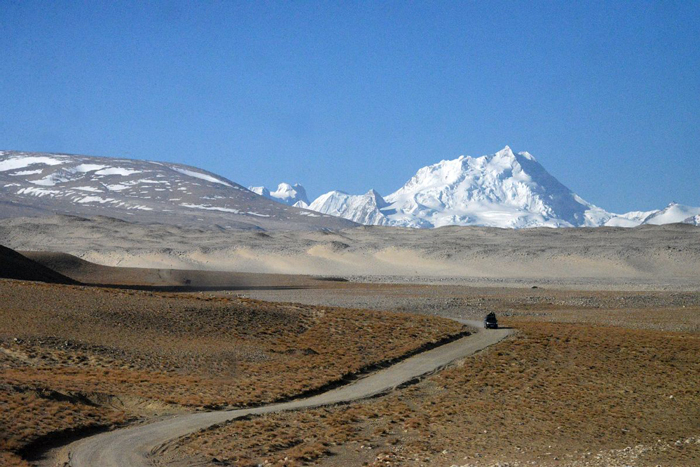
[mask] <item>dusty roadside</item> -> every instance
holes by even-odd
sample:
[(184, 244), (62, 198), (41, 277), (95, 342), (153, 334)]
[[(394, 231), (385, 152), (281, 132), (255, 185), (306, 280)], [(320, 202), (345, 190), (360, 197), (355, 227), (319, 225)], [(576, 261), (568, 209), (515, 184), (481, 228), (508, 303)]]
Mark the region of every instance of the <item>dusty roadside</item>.
[[(160, 462), (166, 465), (239, 465), (276, 464), (367, 465), (550, 466), (686, 466), (700, 463), (698, 451), (700, 384), (700, 293), (689, 291), (633, 291), (552, 289), (541, 284), (525, 288), (321, 281), (285, 276), (244, 276), (226, 273), (219, 280), (239, 282), (234, 291), (207, 291), (185, 294), (29, 284), (7, 281), (2, 291), (14, 298), (12, 307), (0, 308), (5, 325), (0, 356), (11, 399), (4, 406), (24, 404), (36, 415), (50, 412), (46, 424), (72, 419), (74, 424), (51, 429), (52, 434), (77, 426), (110, 426), (174, 411), (270, 401), (269, 391), (251, 383), (253, 375), (265, 374), (274, 397), (284, 397), (284, 391), (301, 391), (362, 360), (368, 362), (415, 347), (416, 340), (435, 339), (449, 331), (435, 315), (480, 319), (489, 310), (521, 330), (516, 336), (412, 387), (381, 398), (340, 407), (270, 415), (228, 423), (170, 443)], [(129, 270), (119, 273), (127, 280), (148, 276), (157, 281), (162, 272)], [(171, 282), (186, 279), (184, 275), (164, 277)], [(24, 434), (43, 426), (29, 423)], [(213, 272), (194, 277), (205, 282)], [(260, 286), (272, 277), (280, 283)]]
[(687, 466), (700, 464), (700, 444), (696, 435), (700, 432), (700, 336), (696, 334), (643, 330), (630, 330), (618, 327), (519, 321), (507, 321), (521, 330), (508, 340), (418, 384), (378, 399), (335, 408), (324, 408), (298, 413), (272, 414), (249, 420), (234, 421), (179, 440), (162, 465), (257, 465), (317, 465), (496, 466)]
[(384, 361), (404, 355), (424, 346), (461, 333), (464, 326), (444, 319), (409, 317), (401, 314), (288, 304), (273, 304), (230, 296), (222, 298), (201, 294), (173, 294), (0, 280), (0, 407), (0, 449), (3, 465), (22, 464), (21, 457), (32, 457), (44, 441), (79, 430), (107, 427), (171, 412), (264, 404), (317, 389)]
[[(172, 442), (182, 436), (200, 437), (196, 430), (205, 430), (231, 420), (244, 419), (270, 413), (281, 413), (287, 411), (301, 411), (318, 407), (352, 403), (356, 401), (385, 394), (425, 376), (438, 371), (458, 360), (466, 357), (497, 343), (513, 331), (506, 329), (499, 329), (486, 332), (478, 332), (415, 354), (408, 358), (393, 363), (385, 368), (376, 370), (357, 380), (309, 397), (299, 398), (291, 401), (252, 408), (176, 415), (156, 422), (117, 430), (79, 440), (65, 447), (63, 452), (70, 452), (70, 464), (75, 467), (90, 467), (96, 465), (107, 467), (145, 467), (155, 462), (160, 463), (169, 458)], [(480, 323), (467, 322), (468, 326)], [(186, 461), (187, 465), (192, 465), (190, 461)]]

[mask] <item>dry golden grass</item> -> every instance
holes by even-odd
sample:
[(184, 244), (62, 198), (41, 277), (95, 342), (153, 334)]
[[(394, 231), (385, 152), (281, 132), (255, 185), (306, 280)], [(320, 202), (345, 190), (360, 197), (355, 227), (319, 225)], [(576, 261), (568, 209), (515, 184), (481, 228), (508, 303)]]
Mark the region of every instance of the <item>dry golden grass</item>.
[(407, 312), (413, 314), (439, 315), (481, 319), (489, 312), (495, 311), (499, 316), (522, 320), (585, 323), (599, 325), (613, 325), (636, 329), (652, 329), (683, 332), (700, 332), (700, 293), (695, 292), (637, 291), (591, 291), (552, 289), (545, 287), (536, 288), (478, 287), (454, 285), (390, 284), (348, 283), (327, 283), (310, 291), (282, 290), (256, 290), (244, 291), (252, 297), (277, 301), (299, 301), (310, 304), (349, 307), (360, 305), (364, 308)]
[(30, 464), (19, 456), (10, 452), (6, 451), (0, 450), (0, 465), (7, 467), (30, 467)]
[(42, 437), (52, 433), (59, 433), (76, 428), (88, 429), (94, 427), (108, 426), (122, 423), (126, 420), (125, 413), (93, 405), (89, 401), (71, 395), (47, 390), (41, 391), (15, 387), (2, 384), (0, 388), (0, 405), (3, 409), (0, 413), (0, 451), (11, 451), (16, 452), (29, 445)]
[(289, 304), (274, 304), (232, 297), (212, 298), (204, 294), (179, 295), (28, 283), (0, 280), (0, 414), (0, 448), (17, 452), (34, 441), (48, 435), (78, 428), (115, 425), (130, 417), (151, 414), (154, 404), (157, 410), (168, 410), (176, 406), (194, 409), (261, 404), (290, 397), (316, 389), (375, 364), (404, 355), (428, 343), (437, 341), (463, 331), (461, 326), (447, 320), (359, 310), (349, 310)]
[[(206, 460), (231, 460), (236, 465), (254, 465), (258, 463), (304, 464), (311, 460), (331, 465), (358, 465), (364, 462), (379, 465), (492, 465), (497, 462), (508, 462), (512, 465), (588, 465), (683, 466), (700, 465), (700, 444), (692, 441), (700, 432), (700, 335), (599, 326), (511, 321), (521, 332), (501, 344), (423, 382), (383, 398), (345, 407), (273, 415), (238, 421), (182, 439), (173, 458)], [(314, 448), (308, 459), (298, 454), (300, 446)], [(638, 456), (625, 447), (646, 446)], [(285, 442), (273, 444), (277, 438)]]

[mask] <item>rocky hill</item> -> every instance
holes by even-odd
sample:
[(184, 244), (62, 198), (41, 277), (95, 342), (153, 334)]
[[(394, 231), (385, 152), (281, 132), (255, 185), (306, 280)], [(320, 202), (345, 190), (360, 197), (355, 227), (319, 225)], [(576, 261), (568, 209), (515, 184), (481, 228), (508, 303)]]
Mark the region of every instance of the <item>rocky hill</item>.
[(354, 226), (352, 222), (316, 212), (283, 205), (259, 195), (228, 179), (195, 167), (177, 164), (124, 159), (58, 154), (0, 151), (0, 218), (67, 214), (89, 217), (99, 215), (141, 223), (159, 223), (185, 225), (215, 225), (226, 228), (277, 230), (308, 230), (348, 228)]

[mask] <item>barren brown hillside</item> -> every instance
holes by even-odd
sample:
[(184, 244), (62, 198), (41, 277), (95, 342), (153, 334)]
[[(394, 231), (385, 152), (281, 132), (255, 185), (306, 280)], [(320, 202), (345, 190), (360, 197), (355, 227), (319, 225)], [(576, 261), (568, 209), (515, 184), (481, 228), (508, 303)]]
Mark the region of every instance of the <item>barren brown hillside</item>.
[(461, 325), (442, 319), (289, 304), (273, 304), (231, 296), (215, 298), (202, 294), (169, 294), (0, 280), (0, 451), (32, 456), (39, 441), (86, 428), (108, 427), (131, 420), (175, 411), (261, 404), (292, 397), (336, 382), (379, 363), (394, 359), (463, 331)]

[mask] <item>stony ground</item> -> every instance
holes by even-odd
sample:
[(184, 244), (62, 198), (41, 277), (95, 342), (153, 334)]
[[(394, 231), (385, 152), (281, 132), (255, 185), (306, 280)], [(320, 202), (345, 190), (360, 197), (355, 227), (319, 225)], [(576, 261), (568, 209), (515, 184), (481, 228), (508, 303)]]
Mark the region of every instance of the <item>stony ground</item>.
[(240, 287), (234, 292), (176, 294), (0, 281), (0, 465), (26, 465), (20, 456), (32, 442), (76, 430), (133, 423), (164, 413), (232, 405), (258, 404), (303, 392), (457, 331), (455, 325), (432, 317), (436, 315), (478, 318), (491, 310), (520, 331), (512, 338), (423, 381), (384, 397), (351, 405), (238, 420), (177, 441), (160, 461), (161, 465), (380, 465), (638, 467), (700, 465), (700, 293), (672, 291), (591, 291), (552, 289), (546, 286), (511, 288), (323, 281), (301, 287)]
[(278, 465), (324, 465), (551, 466), (700, 466), (700, 294), (689, 292), (624, 292), (551, 290), (547, 289), (336, 283), (332, 290), (296, 291), (243, 291), (246, 295), (275, 300), (298, 299), (308, 303), (358, 306), (407, 312), (476, 317), (494, 309), (505, 322), (519, 329), (517, 335), (477, 356), (413, 386), (386, 397), (350, 406), (275, 415), (235, 422), (185, 438), (163, 460), (165, 465), (253, 465), (270, 463)]
[(382, 398), (348, 406), (266, 416), (232, 423), (184, 438), (167, 460), (208, 465), (368, 465), (571, 466), (687, 466), (700, 464), (700, 334), (625, 329), (618, 327), (508, 321), (521, 332), (504, 343), (418, 384)]
[(335, 282), (326, 282), (326, 288), (315, 287), (312, 291), (288, 289), (280, 290), (242, 289), (237, 292), (245, 296), (272, 301), (291, 301), (309, 304), (397, 311), (415, 314), (460, 317), (470, 319), (480, 319), (490, 311), (494, 311), (500, 316), (521, 320), (580, 323), (596, 325), (613, 325), (633, 329), (650, 329), (696, 333), (700, 332), (700, 292), (660, 291), (617, 291), (571, 290), (533, 285), (526, 287), (470, 286), (442, 285)]
[(230, 295), (215, 298), (207, 294), (173, 294), (0, 280), (0, 448), (2, 463), (20, 462), (16, 454), (31, 456), (37, 444), (60, 435), (121, 424), (176, 411), (263, 404), (311, 391), (463, 331), (461, 326), (451, 321), (426, 317), (409, 317), (404, 314), (289, 304), (272, 304)]

